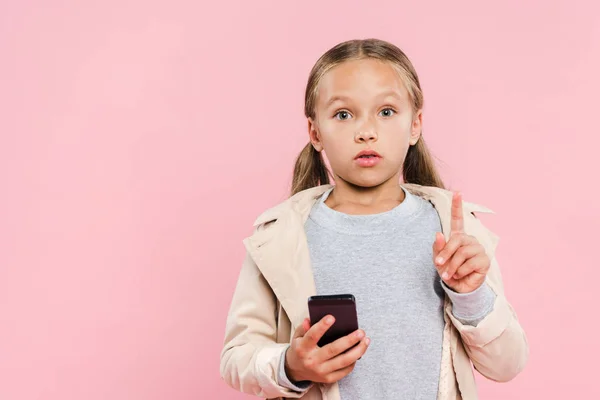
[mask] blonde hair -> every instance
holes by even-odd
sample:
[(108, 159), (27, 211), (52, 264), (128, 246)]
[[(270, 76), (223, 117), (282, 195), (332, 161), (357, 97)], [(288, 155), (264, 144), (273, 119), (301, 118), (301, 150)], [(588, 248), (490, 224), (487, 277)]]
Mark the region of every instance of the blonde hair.
[[(389, 62), (396, 68), (409, 94), (412, 103), (413, 113), (423, 108), (423, 95), (417, 74), (412, 64), (406, 55), (396, 46), (386, 41), (375, 39), (365, 39), (363, 40), (352, 40), (340, 43), (329, 50), (318, 59), (310, 73), (305, 92), (305, 117), (314, 119), (318, 86), (322, 78), (329, 70), (345, 61), (370, 58)], [(416, 144), (409, 147), (403, 166), (403, 182), (445, 188), (442, 180), (437, 171), (434, 161), (424, 140), (422, 134)], [(322, 156), (309, 141), (297, 158), (294, 169), (291, 193), (292, 195), (309, 188), (330, 183), (329, 173)]]

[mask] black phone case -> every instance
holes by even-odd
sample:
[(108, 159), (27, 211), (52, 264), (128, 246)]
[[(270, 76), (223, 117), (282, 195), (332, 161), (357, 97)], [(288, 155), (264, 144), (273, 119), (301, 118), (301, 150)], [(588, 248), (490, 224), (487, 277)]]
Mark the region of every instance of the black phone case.
[(308, 300), (308, 304), (311, 326), (317, 323), (327, 315), (333, 315), (335, 319), (334, 323), (319, 341), (318, 346), (322, 347), (336, 340), (353, 332), (358, 329), (358, 322), (355, 299), (353, 295), (349, 294), (340, 294), (336, 295), (329, 295), (311, 296)]

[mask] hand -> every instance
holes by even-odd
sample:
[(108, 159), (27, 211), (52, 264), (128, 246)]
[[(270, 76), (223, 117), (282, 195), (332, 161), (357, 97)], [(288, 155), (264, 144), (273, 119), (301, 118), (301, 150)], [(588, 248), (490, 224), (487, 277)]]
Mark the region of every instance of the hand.
[(461, 193), (454, 193), (452, 202), (451, 215), (451, 232), (447, 244), (442, 233), (438, 232), (433, 247), (434, 263), (441, 277), (450, 288), (459, 293), (469, 293), (480, 287), (484, 282), (490, 267), (490, 260), (485, 251), (484, 247), (478, 242), (476, 238), (465, 234)]
[(350, 334), (322, 347), (318, 347), (317, 343), (335, 321), (333, 316), (327, 316), (311, 327), (309, 320), (305, 319), (301, 325), (295, 330), (291, 345), (288, 349), (286, 355), (285, 367), (286, 375), (293, 381), (309, 381), (321, 383), (334, 383), (346, 376), (353, 370), (356, 362), (366, 351), (370, 341), (365, 335), (364, 331), (359, 329)]

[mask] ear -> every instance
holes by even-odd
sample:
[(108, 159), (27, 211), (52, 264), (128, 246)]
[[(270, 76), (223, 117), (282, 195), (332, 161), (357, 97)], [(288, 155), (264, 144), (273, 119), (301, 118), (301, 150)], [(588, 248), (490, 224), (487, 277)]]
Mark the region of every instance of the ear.
[(422, 110), (418, 110), (413, 118), (413, 121), (411, 127), (411, 133), (409, 142), (411, 146), (416, 144), (418, 141), (421, 135), (422, 131)]
[(319, 152), (323, 151), (323, 146), (321, 142), (320, 135), (316, 121), (309, 117), (308, 120), (308, 127), (309, 139), (314, 148)]

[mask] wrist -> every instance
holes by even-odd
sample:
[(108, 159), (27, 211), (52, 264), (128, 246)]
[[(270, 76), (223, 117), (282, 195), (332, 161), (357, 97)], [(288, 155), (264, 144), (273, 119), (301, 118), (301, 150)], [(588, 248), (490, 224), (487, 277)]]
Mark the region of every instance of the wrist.
[(291, 346), (289, 346), (285, 354), (285, 364), (284, 362), (285, 373), (288, 378), (292, 383), (295, 382), (299, 382), (303, 380), (302, 378), (296, 369), (294, 369), (290, 363), (290, 354)]
[(495, 293), (485, 281), (481, 286), (472, 291), (464, 293), (456, 292), (444, 285), (444, 289), (452, 302), (452, 313), (460, 322), (475, 326), (486, 316), (492, 311), (496, 297)]
[(463, 288), (459, 288), (462, 290), (457, 290), (450, 288), (454, 291), (459, 294), (466, 295), (470, 294), (479, 290), (481, 290), (482, 287), (484, 283), (484, 281), (482, 281), (477, 287)]

